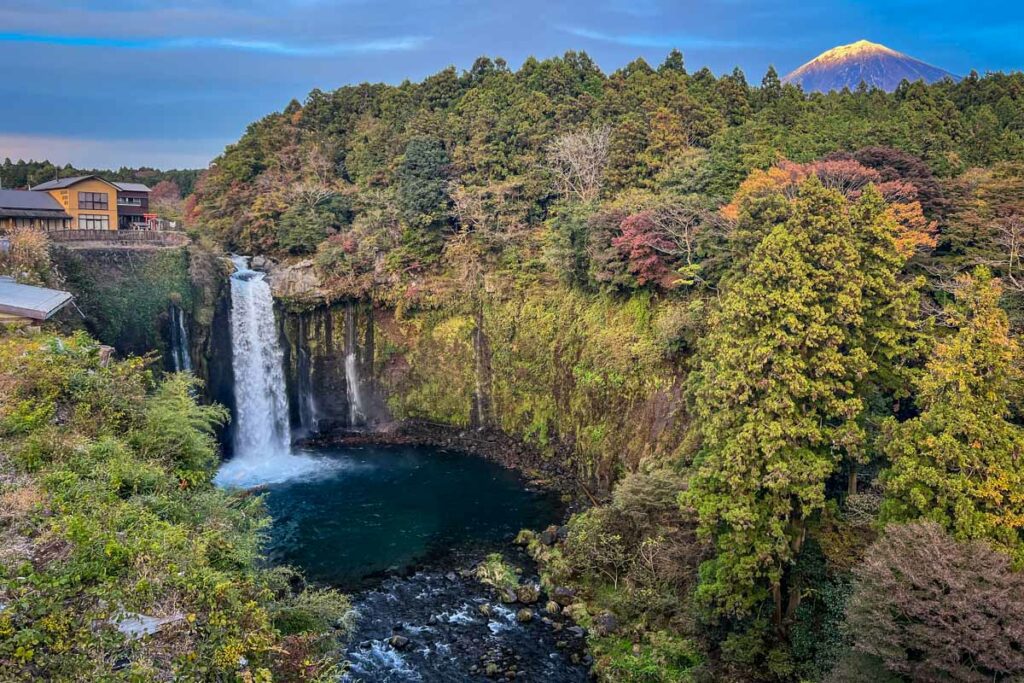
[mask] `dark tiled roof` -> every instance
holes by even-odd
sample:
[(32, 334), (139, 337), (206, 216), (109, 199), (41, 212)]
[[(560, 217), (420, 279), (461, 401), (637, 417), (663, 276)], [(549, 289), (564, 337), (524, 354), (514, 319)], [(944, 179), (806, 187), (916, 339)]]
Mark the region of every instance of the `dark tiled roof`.
[(46, 190), (63, 189), (71, 186), (83, 180), (96, 177), (94, 176), (87, 175), (85, 176), (77, 176), (59, 179), (42, 183), (32, 187), (32, 191), (39, 190)]
[(41, 192), (22, 190), (0, 190), (0, 209), (13, 210), (54, 211), (63, 213), (63, 208), (58, 201), (46, 192)]
[(141, 183), (131, 183), (115, 182), (114, 185), (120, 190), (128, 192), (150, 192), (150, 188)]
[(0, 218), (31, 218), (54, 219), (71, 219), (70, 215), (62, 211), (23, 209), (10, 209), (0, 208)]

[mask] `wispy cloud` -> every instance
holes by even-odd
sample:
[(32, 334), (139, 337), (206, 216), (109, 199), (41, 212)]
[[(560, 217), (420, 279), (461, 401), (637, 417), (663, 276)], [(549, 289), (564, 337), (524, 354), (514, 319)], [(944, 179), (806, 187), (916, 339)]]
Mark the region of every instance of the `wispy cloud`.
[(110, 37), (43, 34), (11, 32), (0, 33), (0, 42), (17, 43), (29, 43), (79, 47), (92, 47), (134, 50), (168, 50), (213, 49), (236, 50), (297, 57), (316, 57), (363, 53), (409, 51), (417, 49), (428, 40), (422, 36), (403, 36), (362, 41), (324, 43), (320, 44), (302, 44), (223, 37), (190, 37), (130, 39)]
[(752, 47), (751, 43), (747, 42), (720, 39), (684, 34), (646, 34), (642, 33), (616, 34), (592, 30), (583, 27), (567, 26), (558, 26), (559, 30), (572, 35), (586, 39), (632, 47), (647, 48), (661, 48), (665, 49), (674, 48), (729, 48)]

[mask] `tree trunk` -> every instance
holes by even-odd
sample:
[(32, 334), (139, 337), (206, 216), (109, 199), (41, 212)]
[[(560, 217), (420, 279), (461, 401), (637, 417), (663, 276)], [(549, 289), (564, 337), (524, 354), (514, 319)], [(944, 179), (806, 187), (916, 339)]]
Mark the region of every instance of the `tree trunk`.
[(791, 559), (782, 570), (779, 581), (772, 586), (772, 592), (774, 607), (773, 624), (780, 639), (787, 640), (789, 628), (802, 599), (802, 587), (798, 579), (794, 577), (792, 571), (795, 561), (799, 557), (806, 535), (805, 521), (798, 519), (793, 519), (790, 524), (791, 534), (790, 546), (791, 550)]

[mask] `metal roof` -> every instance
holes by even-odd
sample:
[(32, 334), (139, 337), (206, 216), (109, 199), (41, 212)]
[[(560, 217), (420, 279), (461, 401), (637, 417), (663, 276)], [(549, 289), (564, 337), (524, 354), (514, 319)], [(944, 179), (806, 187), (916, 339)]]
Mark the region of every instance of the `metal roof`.
[(64, 178), (49, 181), (33, 186), (30, 190), (46, 190), (63, 189), (71, 186), (81, 181), (91, 178), (97, 178), (97, 176), (87, 175)]
[(71, 216), (63, 211), (26, 209), (12, 209), (0, 208), (0, 218), (28, 218), (51, 219), (66, 219), (70, 220)]
[(49, 318), (72, 300), (72, 294), (68, 292), (46, 288), (19, 284), (7, 277), (0, 277), (0, 314), (7, 314), (24, 317), (36, 320), (44, 320)]
[(150, 188), (144, 184), (140, 183), (132, 183), (114, 182), (113, 184), (120, 190), (130, 192), (150, 192)]
[(0, 190), (0, 209), (22, 209), (38, 211), (58, 211), (63, 212), (63, 207), (49, 193), (23, 190)]

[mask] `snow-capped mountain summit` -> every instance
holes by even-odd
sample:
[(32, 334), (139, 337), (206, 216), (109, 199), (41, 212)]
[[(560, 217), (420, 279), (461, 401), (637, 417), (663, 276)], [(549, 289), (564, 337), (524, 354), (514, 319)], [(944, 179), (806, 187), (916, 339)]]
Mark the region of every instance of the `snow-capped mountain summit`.
[(921, 80), (930, 83), (946, 78), (960, 80), (955, 75), (882, 45), (865, 40), (837, 47), (823, 53), (786, 76), (782, 82), (800, 85), (806, 91), (826, 92), (845, 88), (856, 89), (862, 81), (869, 87), (873, 87), (892, 92), (904, 78), (911, 82)]

